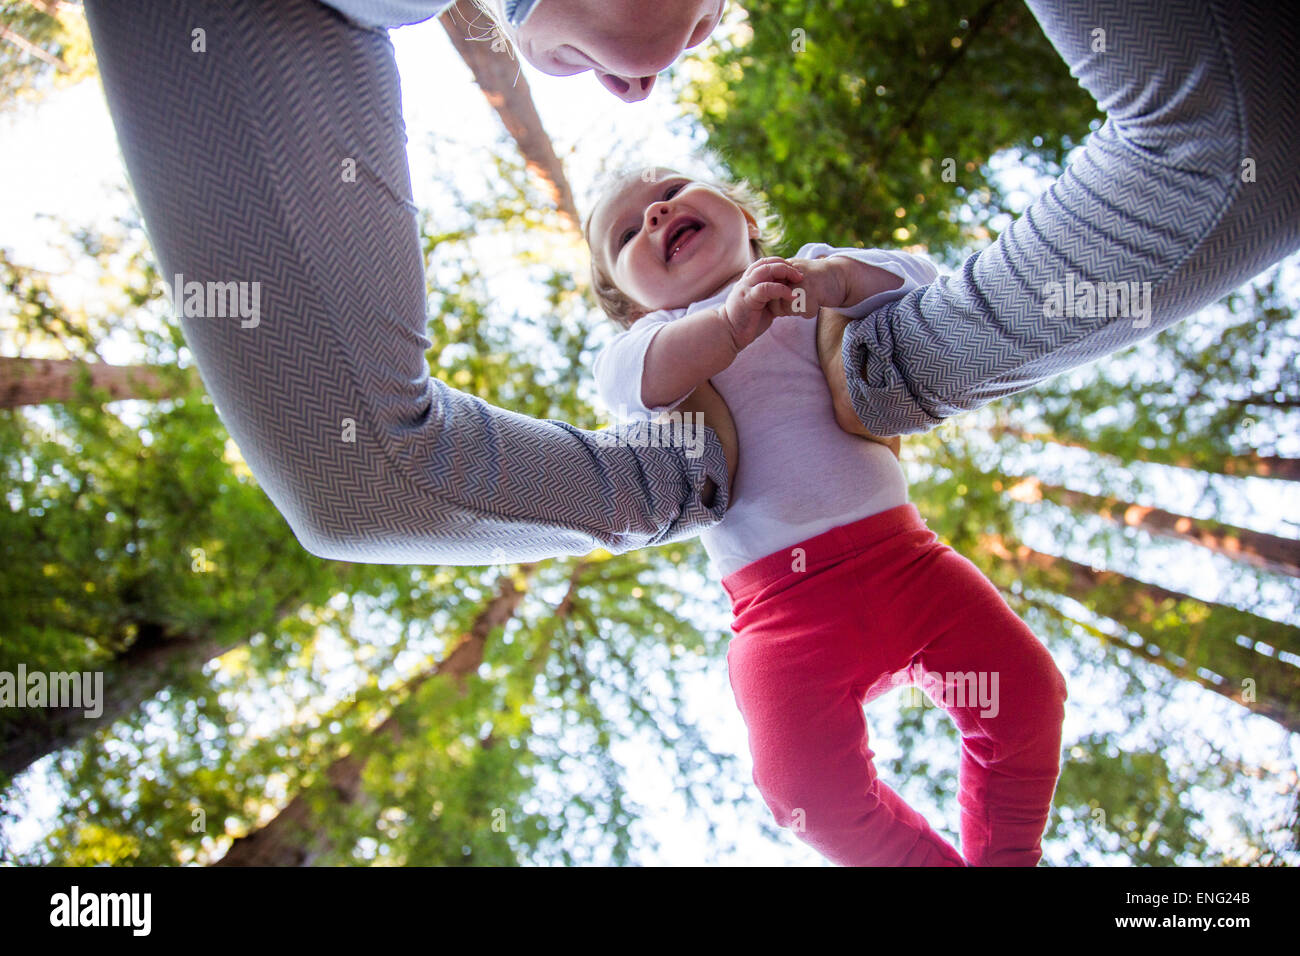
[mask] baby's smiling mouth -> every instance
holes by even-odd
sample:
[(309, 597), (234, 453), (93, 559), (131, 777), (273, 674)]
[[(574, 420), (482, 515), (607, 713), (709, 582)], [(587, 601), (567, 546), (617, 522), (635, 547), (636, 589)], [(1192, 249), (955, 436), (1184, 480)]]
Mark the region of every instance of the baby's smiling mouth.
[(704, 222), (696, 217), (688, 216), (680, 216), (672, 221), (664, 233), (665, 237), (663, 250), (665, 262), (670, 261), (684, 242), (692, 235), (704, 228)]

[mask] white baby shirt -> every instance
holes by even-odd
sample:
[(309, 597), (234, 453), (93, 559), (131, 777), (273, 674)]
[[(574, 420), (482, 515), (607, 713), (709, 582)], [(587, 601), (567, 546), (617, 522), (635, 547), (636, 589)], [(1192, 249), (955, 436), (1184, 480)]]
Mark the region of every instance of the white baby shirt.
[[(817, 356), (814, 318), (782, 316), (710, 381), (729, 406), (738, 433), (739, 453), (732, 500), (722, 521), (703, 532), (700, 538), (717, 572), (724, 577), (758, 559), (834, 528), (907, 503), (907, 486), (899, 462), (885, 445), (843, 432), (836, 423), (831, 397)], [(670, 404), (649, 410), (641, 402), (644, 361), (649, 344), (667, 323), (724, 301), (730, 286), (710, 298), (681, 309), (656, 311), (643, 317), (608, 343), (595, 358), (594, 375), (601, 399), (612, 413), (630, 420), (655, 418), (687, 398), (684, 394)], [(933, 280), (938, 273), (929, 261), (910, 254), (880, 250), (839, 249), (818, 243), (801, 247), (795, 258), (814, 259), (834, 255), (847, 256), (898, 275), (904, 282), (899, 288), (875, 295), (843, 312), (857, 319)]]

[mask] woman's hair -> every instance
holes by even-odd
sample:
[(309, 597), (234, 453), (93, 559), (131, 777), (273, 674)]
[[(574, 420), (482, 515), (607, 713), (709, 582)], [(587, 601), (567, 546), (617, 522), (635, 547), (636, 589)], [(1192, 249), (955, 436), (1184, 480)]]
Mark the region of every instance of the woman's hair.
[[(591, 262), (591, 285), (597, 302), (608, 316), (622, 328), (629, 328), (644, 312), (618, 288), (606, 271), (600, 267), (592, 245), (590, 230), (592, 218), (596, 209), (605, 201), (624, 189), (630, 180), (641, 178), (643, 169), (615, 171), (604, 185), (598, 188), (597, 197), (583, 224), (583, 235), (592, 251)], [(780, 224), (758, 192), (744, 180), (731, 182), (660, 169), (671, 176), (682, 175), (716, 189), (734, 203), (758, 225), (759, 235), (750, 241), (751, 252), (755, 259), (762, 257), (782, 239)]]

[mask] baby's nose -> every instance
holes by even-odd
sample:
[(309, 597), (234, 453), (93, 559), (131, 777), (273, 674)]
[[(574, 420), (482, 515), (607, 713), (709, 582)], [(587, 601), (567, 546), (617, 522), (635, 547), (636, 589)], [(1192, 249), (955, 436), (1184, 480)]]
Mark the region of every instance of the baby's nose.
[(668, 206), (661, 206), (656, 209), (652, 209), (650, 217), (650, 223), (651, 227), (659, 225), (660, 221), (666, 218), (670, 210)]

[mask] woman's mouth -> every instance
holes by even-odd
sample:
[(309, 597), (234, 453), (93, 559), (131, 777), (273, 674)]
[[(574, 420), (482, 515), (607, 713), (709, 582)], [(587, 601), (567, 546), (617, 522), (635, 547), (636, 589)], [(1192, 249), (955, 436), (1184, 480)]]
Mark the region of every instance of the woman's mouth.
[(695, 239), (705, 226), (704, 222), (694, 217), (688, 216), (683, 216), (674, 220), (665, 231), (664, 250), (665, 262), (670, 262), (684, 249), (693, 244)]

